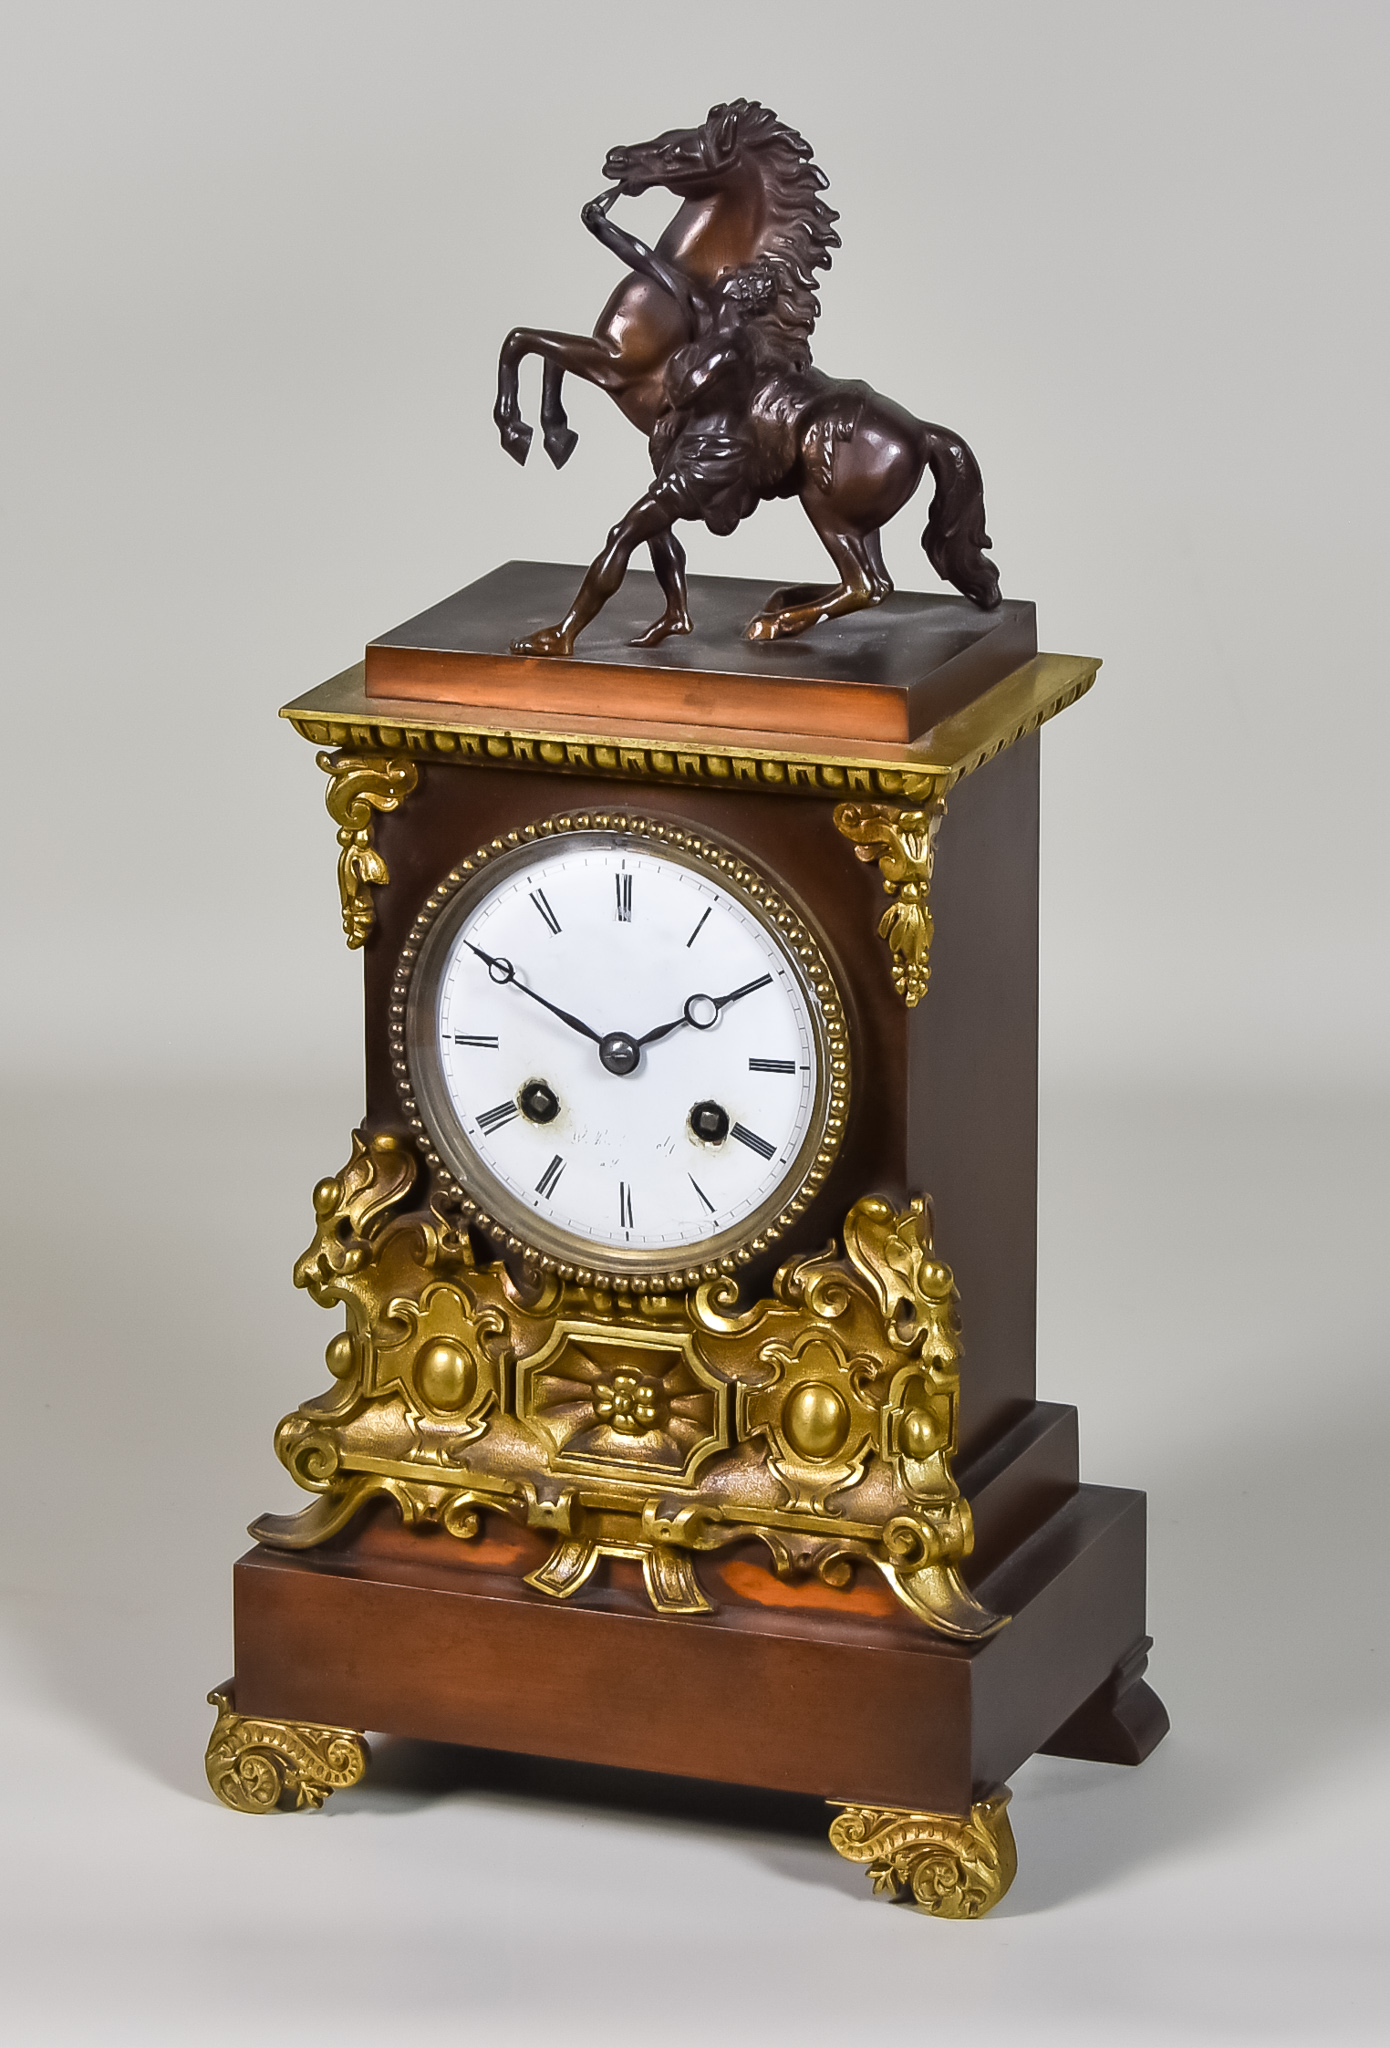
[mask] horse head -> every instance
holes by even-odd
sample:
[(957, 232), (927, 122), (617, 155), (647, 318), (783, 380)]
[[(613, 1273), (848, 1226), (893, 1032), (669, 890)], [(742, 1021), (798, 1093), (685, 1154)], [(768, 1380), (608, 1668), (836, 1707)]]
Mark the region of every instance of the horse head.
[(828, 267), (839, 238), (832, 226), (838, 215), (819, 197), (828, 181), (812, 159), (812, 149), (802, 136), (759, 102), (742, 99), (714, 106), (699, 127), (668, 130), (649, 141), (610, 149), (603, 176), (627, 195), (662, 187), (682, 199), (682, 211), (659, 247), (676, 252), (693, 271), (710, 277), (765, 256), (781, 262), (779, 303), (772, 317), (789, 349), (802, 355), (820, 309), (814, 291), (815, 271)]
[(706, 122), (695, 128), (668, 130), (648, 141), (612, 148), (605, 161), (603, 176), (630, 196), (658, 186), (685, 198), (709, 197), (739, 169), (741, 116), (752, 113), (763, 114), (766, 110), (742, 100), (712, 108)]

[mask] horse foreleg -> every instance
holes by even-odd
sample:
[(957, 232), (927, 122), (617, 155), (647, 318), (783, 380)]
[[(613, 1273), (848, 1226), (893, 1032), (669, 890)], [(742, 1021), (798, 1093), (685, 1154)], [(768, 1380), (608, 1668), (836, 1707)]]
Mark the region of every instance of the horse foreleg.
[(576, 636), (589, 624), (620, 586), (636, 547), (670, 529), (670, 515), (648, 494), (638, 501), (610, 532), (606, 546), (590, 566), (573, 603), (564, 620), (512, 645), (512, 652), (525, 655), (566, 656), (572, 653)]
[(648, 544), (653, 566), (666, 600), (664, 612), (646, 632), (629, 643), (637, 647), (655, 646), (672, 634), (688, 634), (692, 629), (687, 607), (686, 556), (683, 547), (671, 529), (651, 536)]
[[(576, 374), (604, 389), (614, 390), (624, 382), (619, 350), (593, 338), (549, 331), (518, 328), (508, 333), (499, 355), (498, 394), (493, 416), (505, 448), (520, 464), (525, 462), (533, 432), (520, 416), (518, 366), (527, 355), (539, 355), (559, 372), (555, 384), (555, 401), (564, 432), (569, 433), (559, 401), (559, 381), (565, 372)], [(558, 461), (564, 461), (574, 445), (573, 440)], [(545, 401), (543, 390), (543, 426)], [(552, 460), (558, 460), (552, 448)]]
[(507, 337), (499, 356), (498, 391), (493, 417), (498, 428), (504, 449), (520, 464), (525, 464), (533, 431), (521, 418), (519, 402), (519, 364), (525, 351), (515, 346), (524, 330), (514, 330)]
[(547, 361), (543, 373), (541, 408), (541, 423), (545, 450), (556, 469), (562, 468), (577, 445), (579, 435), (570, 428), (562, 401), (563, 367), (555, 361)]

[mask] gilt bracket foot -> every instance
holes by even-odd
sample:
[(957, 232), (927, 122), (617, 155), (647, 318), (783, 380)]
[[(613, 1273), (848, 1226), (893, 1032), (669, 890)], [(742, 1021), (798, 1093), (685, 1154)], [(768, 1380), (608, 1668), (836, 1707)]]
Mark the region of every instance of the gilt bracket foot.
[(219, 1801), (236, 1811), (255, 1814), (320, 1808), (331, 1793), (359, 1783), (371, 1758), (363, 1734), (351, 1729), (241, 1715), (236, 1712), (231, 1682), (207, 1696), (219, 1713), (205, 1756), (207, 1779)]
[(866, 1865), (875, 1892), (909, 1904), (931, 1916), (949, 1919), (978, 1919), (991, 1910), (1008, 1891), (1017, 1870), (1016, 1850), (1007, 1814), (1009, 1791), (1001, 1787), (976, 1803), (967, 1817), (923, 1813), (908, 1809), (841, 1804), (830, 1829), (830, 1844), (848, 1861)]

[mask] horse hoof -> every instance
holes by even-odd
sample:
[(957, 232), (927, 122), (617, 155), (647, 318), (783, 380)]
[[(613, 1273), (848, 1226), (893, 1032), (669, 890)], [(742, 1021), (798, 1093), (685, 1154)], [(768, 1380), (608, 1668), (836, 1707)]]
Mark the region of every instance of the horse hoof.
[(533, 429), (523, 421), (514, 421), (502, 426), (500, 431), (502, 444), (506, 452), (521, 465), (525, 464), (533, 436)]
[(813, 611), (792, 609), (775, 613), (763, 613), (754, 618), (745, 630), (744, 638), (751, 641), (774, 641), (799, 635), (818, 623), (823, 614)]
[(568, 428), (549, 430), (545, 432), (543, 446), (553, 465), (557, 470), (563, 468), (578, 444), (578, 433)]

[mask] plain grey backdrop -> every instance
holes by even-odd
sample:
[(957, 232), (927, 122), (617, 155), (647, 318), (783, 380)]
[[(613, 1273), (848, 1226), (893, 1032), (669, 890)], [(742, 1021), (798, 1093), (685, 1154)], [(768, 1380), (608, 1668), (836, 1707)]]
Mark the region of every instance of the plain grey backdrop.
[[(1387, 1233), (1385, 117), (1390, 15), (1378, 4), (1023, 4), (414, 4), (11, 0), (0, 15), (4, 410), (4, 1379), (3, 2037), (18, 2042), (366, 2042), (420, 2027), (443, 2039), (905, 2041), (1383, 2039), (1386, 2023), (1385, 1237)], [(276, 708), (358, 656), (363, 642), (512, 555), (585, 561), (647, 475), (643, 443), (599, 394), (568, 386), (580, 448), (563, 474), (506, 460), (489, 421), (497, 343), (516, 321), (587, 331), (616, 273), (577, 221), (606, 152), (739, 95), (763, 98), (809, 137), (845, 241), (823, 286), (816, 359), (966, 433), (980, 457), (1005, 591), (1036, 599), (1044, 646), (1105, 657), (1098, 689), (1045, 735), (1041, 1391), (1081, 1404), (1086, 1476), (1150, 1488), (1153, 1668), (1175, 1732), (1140, 1773), (1039, 1760), (1015, 1782), (1020, 1879), (991, 1921), (949, 1928), (870, 1902), (863, 1880), (784, 1814), (405, 1753), (318, 1818), (250, 1822), (217, 1809), (200, 1780), (208, 1688), (230, 1668), (229, 1567), (251, 1514), (294, 1504), (269, 1446), (275, 1419), (319, 1384), (326, 1320), (289, 1288), (315, 1178), (341, 1164), (359, 1105), (359, 962), (342, 947), (321, 775)], [(819, 548), (796, 506), (772, 506), (728, 542), (690, 535), (693, 568), (792, 579), (820, 574)], [(917, 504), (887, 536), (897, 581), (930, 589)], [(651, 234), (669, 203), (651, 196), (621, 214)]]

